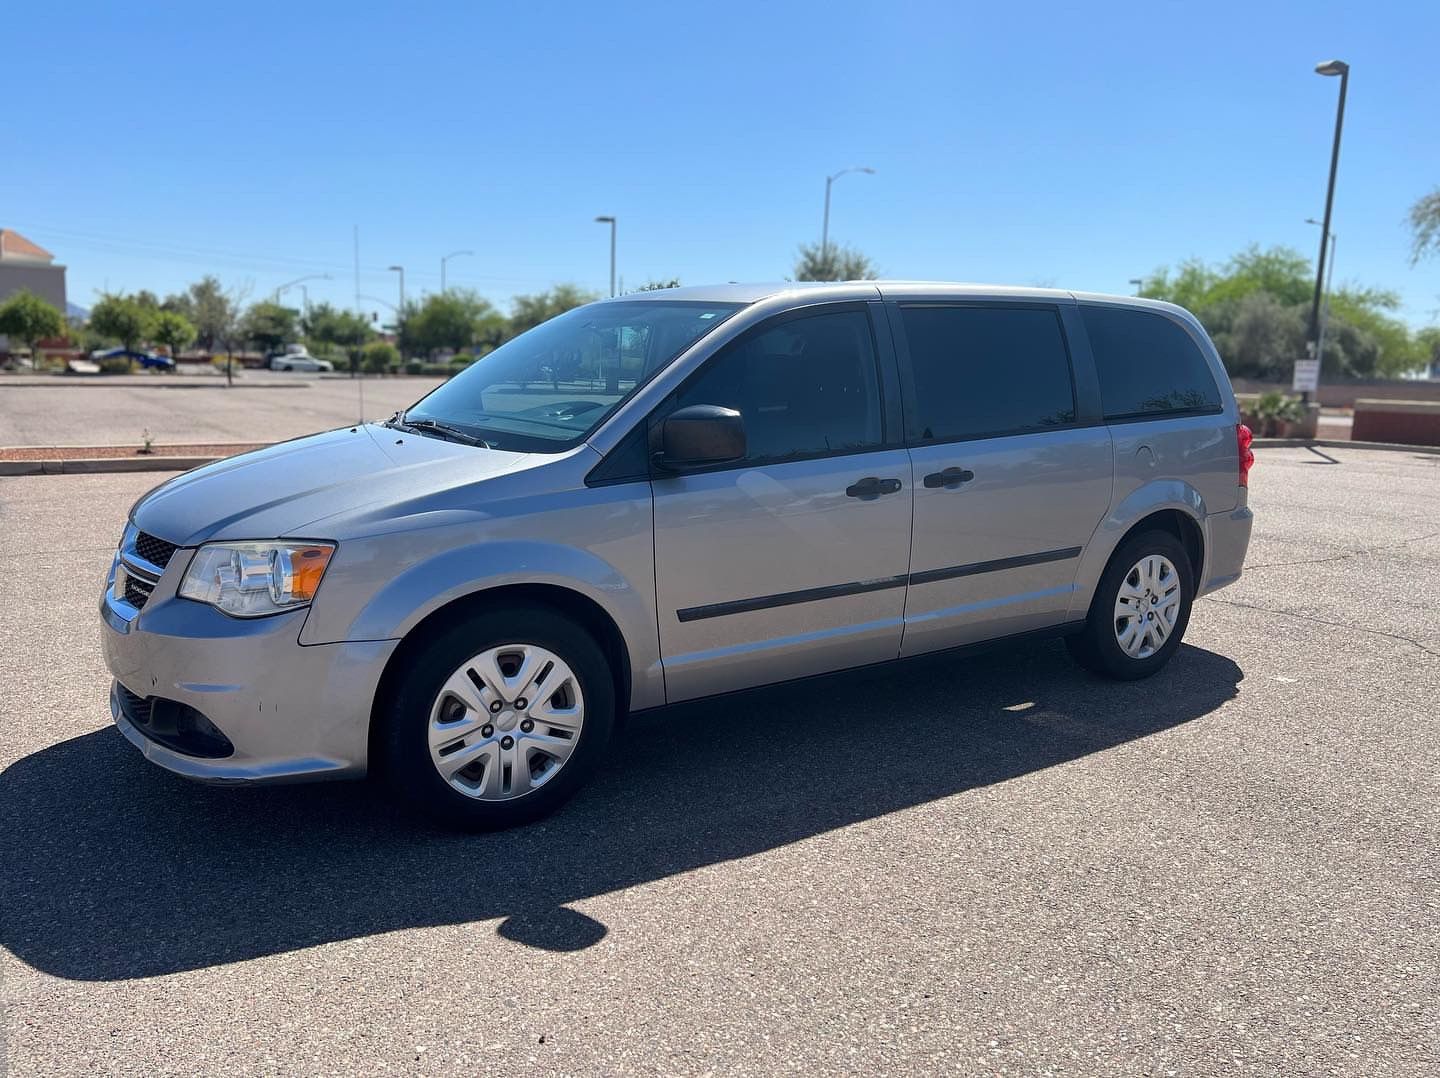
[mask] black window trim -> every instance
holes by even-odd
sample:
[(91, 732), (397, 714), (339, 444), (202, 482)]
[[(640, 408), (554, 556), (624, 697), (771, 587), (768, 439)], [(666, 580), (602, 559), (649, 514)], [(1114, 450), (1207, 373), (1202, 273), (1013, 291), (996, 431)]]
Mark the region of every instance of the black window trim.
[[(905, 444), (907, 448), (918, 448), (1085, 429), (1103, 425), (1103, 421), (1084, 418), (1077, 382), (1075, 356), (1066, 325), (1062, 304), (1051, 300), (1028, 301), (1021, 299), (986, 300), (959, 298), (952, 300), (937, 298), (889, 301), (886, 306), (894, 309), (890, 321), (895, 340), (904, 410)], [(1050, 310), (1055, 316), (1066, 358), (1075, 420), (1068, 424), (1046, 425), (968, 434), (953, 437), (924, 439), (919, 436), (912, 359), (902, 313), (905, 308), (937, 308)]]
[(1110, 425), (1162, 420), (1210, 416), (1224, 414), (1224, 403), (1213, 406), (1158, 410), (1139, 412), (1122, 413), (1104, 418), (1105, 424)]

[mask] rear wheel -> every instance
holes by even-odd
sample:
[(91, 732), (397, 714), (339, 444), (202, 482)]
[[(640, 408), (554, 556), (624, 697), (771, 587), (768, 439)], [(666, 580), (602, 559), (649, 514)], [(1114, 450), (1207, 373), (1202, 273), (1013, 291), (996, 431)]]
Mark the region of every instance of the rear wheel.
[(1084, 630), (1066, 639), (1071, 655), (1086, 668), (1114, 679), (1131, 680), (1148, 677), (1164, 666), (1179, 646), (1187, 626), (1194, 592), (1193, 571), (1183, 545), (1169, 532), (1155, 530), (1131, 537), (1115, 552), (1098, 585)]
[(406, 800), (446, 825), (475, 830), (507, 827), (537, 819), (556, 809), (585, 782), (602, 756), (614, 725), (615, 699), (609, 666), (601, 649), (585, 630), (557, 614), (534, 606), (493, 609), (450, 628), (424, 645), (395, 690), (386, 718), (383, 767), (391, 787)]

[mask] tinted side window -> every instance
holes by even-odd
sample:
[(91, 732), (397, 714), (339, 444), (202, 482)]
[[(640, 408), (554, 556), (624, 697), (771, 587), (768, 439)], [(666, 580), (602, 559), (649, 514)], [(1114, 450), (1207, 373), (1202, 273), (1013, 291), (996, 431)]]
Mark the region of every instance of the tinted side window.
[(1068, 352), (1057, 312), (1043, 308), (901, 306), (914, 383), (915, 430), (922, 441), (939, 441), (1041, 430), (1075, 423), (1076, 409)]
[(1167, 317), (1142, 310), (1082, 305), (1081, 309), (1098, 372), (1105, 418), (1120, 419), (1159, 413), (1188, 412), (1213, 412), (1221, 410), (1220, 394), (1203, 353), (1187, 332)]
[(720, 405), (740, 410), (746, 425), (748, 463), (772, 462), (873, 447), (882, 443), (881, 406), (869, 316), (862, 311), (845, 311), (793, 319), (738, 341), (716, 356), (677, 395), (675, 408), (698, 404)]

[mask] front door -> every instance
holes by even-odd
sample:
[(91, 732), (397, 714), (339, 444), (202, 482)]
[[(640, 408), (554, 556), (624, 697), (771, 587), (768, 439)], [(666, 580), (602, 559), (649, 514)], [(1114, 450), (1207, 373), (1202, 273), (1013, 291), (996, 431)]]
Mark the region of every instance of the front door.
[(908, 455), (885, 425), (871, 319), (863, 305), (783, 317), (764, 323), (717, 354), (655, 413), (657, 422), (674, 409), (702, 403), (737, 409), (745, 419), (748, 450), (745, 460), (695, 473), (653, 478), (655, 559), (660, 639), (668, 700), (680, 700), (897, 657), (900, 648), (909, 558), (912, 493)]
[(1113, 470), (1109, 429), (1080, 413), (1059, 310), (1047, 305), (1013, 306), (901, 304), (891, 308), (901, 355), (915, 494), (913, 543), (903, 654), (909, 655), (1057, 625), (1068, 619), (1080, 555), (1110, 506)]

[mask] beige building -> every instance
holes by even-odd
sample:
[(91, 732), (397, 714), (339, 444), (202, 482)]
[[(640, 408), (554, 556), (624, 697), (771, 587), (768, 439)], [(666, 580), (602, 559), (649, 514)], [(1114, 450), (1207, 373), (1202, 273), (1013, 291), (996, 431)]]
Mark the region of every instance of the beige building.
[[(0, 303), (16, 292), (24, 289), (36, 294), (57, 308), (63, 316), (67, 315), (65, 266), (54, 264), (53, 255), (13, 230), (0, 229)], [(9, 347), (4, 335), (0, 335), (0, 353)]]
[(0, 303), (20, 289), (26, 289), (45, 299), (64, 314), (66, 310), (65, 266), (54, 264), (53, 255), (13, 230), (0, 229)]

